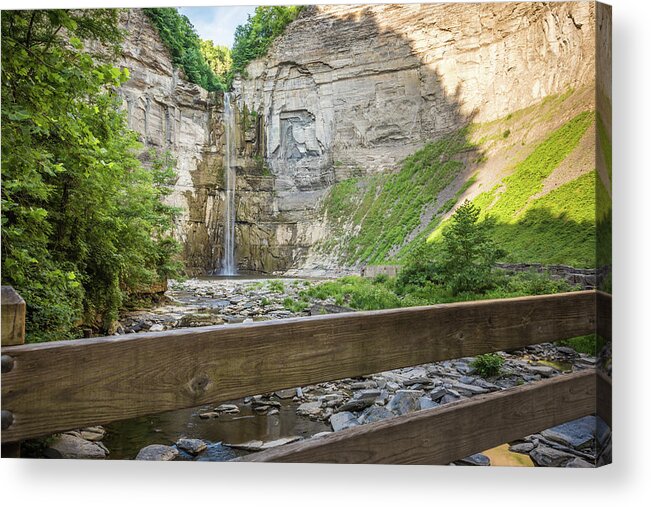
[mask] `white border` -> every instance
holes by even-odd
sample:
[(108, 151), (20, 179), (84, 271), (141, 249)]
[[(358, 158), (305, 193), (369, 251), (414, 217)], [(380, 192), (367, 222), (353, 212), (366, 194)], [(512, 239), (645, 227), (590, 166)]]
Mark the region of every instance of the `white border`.
[[(369, 466), (353, 465), (279, 465), (204, 463), (156, 463), (23, 460), (0, 460), (0, 497), (4, 505), (93, 506), (139, 505), (218, 506), (236, 502), (241, 505), (361, 506), (396, 505), (504, 506), (513, 504), (530, 506), (609, 505), (641, 505), (651, 497), (648, 439), (651, 420), (649, 410), (650, 328), (648, 302), (650, 247), (649, 195), (651, 190), (649, 80), (651, 3), (646, 0), (612, 0), (613, 7), (614, 145), (614, 293), (615, 335), (614, 465), (600, 470)], [(2, 2), (2, 8), (158, 6), (247, 5), (255, 2), (206, 0), (30, 1)], [(258, 4), (281, 3), (262, 0)]]

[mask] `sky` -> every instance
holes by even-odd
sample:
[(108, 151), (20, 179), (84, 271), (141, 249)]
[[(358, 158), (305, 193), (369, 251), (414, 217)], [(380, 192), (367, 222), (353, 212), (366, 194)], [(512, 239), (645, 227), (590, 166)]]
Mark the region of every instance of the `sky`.
[(255, 6), (226, 6), (222, 7), (180, 7), (178, 11), (188, 17), (201, 38), (213, 40), (215, 44), (232, 47), (235, 30), (237, 26), (246, 22), (249, 14), (253, 14)]

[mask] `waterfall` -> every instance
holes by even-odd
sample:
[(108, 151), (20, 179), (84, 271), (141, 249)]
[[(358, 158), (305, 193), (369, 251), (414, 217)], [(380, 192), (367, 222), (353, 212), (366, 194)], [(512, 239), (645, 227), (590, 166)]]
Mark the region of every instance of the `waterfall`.
[(234, 253), (235, 247), (235, 186), (236, 182), (235, 163), (235, 117), (231, 103), (231, 93), (224, 92), (224, 111), (225, 143), (224, 168), (226, 195), (224, 213), (224, 244), (221, 267), (221, 275), (232, 276), (237, 272)]

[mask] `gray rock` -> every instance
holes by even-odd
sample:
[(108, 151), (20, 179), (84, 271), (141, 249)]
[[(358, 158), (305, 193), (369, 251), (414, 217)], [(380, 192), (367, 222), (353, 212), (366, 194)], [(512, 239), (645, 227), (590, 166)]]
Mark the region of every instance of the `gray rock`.
[(365, 410), (363, 414), (358, 418), (358, 423), (363, 424), (377, 422), (383, 420), (392, 418), (397, 416), (385, 407), (376, 406), (372, 406)]
[(389, 402), (386, 407), (389, 410), (399, 415), (407, 414), (417, 410), (420, 408), (418, 400), (422, 393), (419, 391), (399, 390)]
[(550, 377), (558, 373), (558, 370), (548, 366), (530, 365), (526, 367), (530, 374), (539, 375), (543, 377)]
[(105, 459), (108, 453), (105, 447), (95, 442), (91, 442), (79, 437), (68, 434), (57, 435), (45, 453), (49, 457), (68, 459)]
[(235, 414), (239, 413), (240, 411), (238, 406), (234, 404), (224, 404), (220, 405), (214, 409), (215, 411), (220, 413)]
[(548, 439), (559, 443), (563, 445), (577, 449), (584, 449), (593, 445), (595, 439), (595, 435), (597, 424), (595, 416), (587, 416), (582, 418), (559, 425), (541, 432), (542, 436)]
[(153, 324), (149, 329), (150, 332), (157, 332), (164, 331), (164, 327), (162, 324), (156, 323), (157, 324)]
[(275, 396), (281, 399), (289, 399), (293, 398), (296, 394), (296, 389), (294, 388), (290, 388), (292, 389), (284, 389), (274, 392)]
[(355, 411), (361, 411), (365, 409), (374, 404), (374, 398), (358, 399), (353, 398), (348, 401), (341, 406), (339, 410), (341, 413), (346, 411), (350, 412)]
[(377, 388), (377, 384), (375, 381), (371, 380), (367, 380), (367, 381), (358, 382), (354, 382), (350, 384), (350, 388), (354, 390), (365, 389), (372, 389)]
[(365, 389), (354, 392), (353, 399), (358, 400), (374, 400), (380, 396), (381, 391), (377, 389)]
[(255, 452), (277, 447), (301, 440), (301, 436), (292, 436), (278, 439), (273, 441), (265, 442), (259, 440), (255, 440), (239, 444), (228, 444), (224, 443), (223, 445), (233, 448), (253, 452)]
[(520, 443), (509, 446), (509, 451), (512, 452), (524, 454), (528, 454), (528, 453), (535, 448), (534, 444), (530, 442), (522, 442), (524, 443)]
[(317, 417), (321, 415), (322, 411), (321, 409), (322, 403), (318, 401), (313, 402), (309, 402), (303, 403), (296, 409), (298, 415), (306, 416), (311, 417)]
[(207, 448), (207, 444), (203, 440), (199, 439), (195, 439), (181, 438), (176, 443), (176, 447), (192, 455), (196, 455), (202, 452)]
[(419, 398), (419, 406), (420, 410), (423, 410), (438, 407), (439, 405), (438, 403), (434, 401), (430, 398), (426, 396), (422, 396), (424, 397)]
[(177, 448), (171, 446), (156, 444), (152, 444), (141, 449), (135, 459), (137, 460), (154, 461), (172, 461), (180, 454)]
[(471, 396), (479, 394), (483, 394), (488, 392), (488, 390), (478, 386), (456, 382), (452, 384), (452, 388), (461, 394)]
[(490, 458), (484, 454), (478, 453), (454, 462), (458, 465), (475, 466), (490, 466)]
[(451, 393), (447, 393), (440, 399), (439, 403), (442, 404), (446, 404), (452, 402), (457, 401), (462, 398), (459, 395)]
[(84, 439), (93, 442), (97, 442), (103, 439), (106, 433), (106, 431), (103, 427), (99, 426), (90, 427), (84, 428), (80, 430), (80, 436)]
[(531, 451), (530, 456), (536, 465), (546, 467), (561, 467), (573, 460), (578, 458), (572, 454), (541, 444)]
[(359, 425), (359, 423), (355, 415), (350, 412), (340, 412), (333, 414), (330, 418), (330, 423), (334, 431), (340, 431), (352, 427)]
[(438, 386), (440, 387), (435, 387), (429, 394), (430, 398), (434, 401), (437, 401), (443, 397), (447, 392), (446, 388), (442, 386)]
[(594, 468), (594, 465), (583, 459), (577, 457), (570, 461), (565, 464), (566, 469), (567, 468)]

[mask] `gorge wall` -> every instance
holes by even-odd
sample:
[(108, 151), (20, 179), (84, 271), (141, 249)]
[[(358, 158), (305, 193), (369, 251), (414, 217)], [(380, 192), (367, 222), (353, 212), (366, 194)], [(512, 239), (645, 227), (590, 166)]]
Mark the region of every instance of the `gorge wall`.
[[(236, 110), (236, 257), (239, 269), (274, 273), (314, 263), (311, 247), (329, 235), (320, 204), (333, 184), (351, 177), (395, 170), (401, 161), (420, 147), (471, 122), (489, 122), (555, 94), (591, 84), (595, 74), (595, 5), (589, 2), (566, 3), (429, 4), (354, 6), (339, 5), (307, 7), (274, 43), (266, 57), (252, 62), (234, 86)], [(173, 152), (177, 160), (178, 180), (170, 200), (183, 210), (176, 231), (184, 246), (184, 256), (190, 273), (209, 272), (219, 267), (223, 242), (223, 98), (186, 82), (172, 66), (168, 52), (141, 10), (130, 10), (124, 22), (128, 31), (123, 64), (131, 70), (131, 79), (122, 90), (131, 127), (141, 133), (145, 146)]]
[[(320, 201), (334, 183), (353, 176), (394, 170), (403, 159), (427, 143), (472, 122), (489, 122), (540, 101), (544, 97), (587, 85), (594, 80), (595, 4), (579, 3), (533, 3), (318, 6), (307, 8), (274, 44), (266, 57), (251, 63), (246, 70), (246, 78), (236, 82), (235, 90), (240, 108), (256, 112), (257, 130), (249, 132), (241, 153), (264, 159), (272, 178), (272, 199), (261, 211), (249, 199), (256, 195), (255, 186), (247, 184), (248, 193), (240, 196), (239, 255), (244, 266), (260, 251), (281, 253), (254, 267), (267, 271), (307, 265), (311, 268), (332, 267), (338, 263), (315, 257), (309, 248), (333, 233), (324, 223)], [(247, 180), (246, 169), (242, 166), (241, 178)]]
[(169, 51), (143, 11), (139, 9), (128, 9), (121, 16), (121, 25), (126, 33), (120, 65), (129, 69), (131, 78), (118, 91), (123, 98), (129, 127), (139, 133), (144, 147), (141, 157), (145, 164), (150, 164), (167, 152), (175, 159), (177, 179), (168, 201), (180, 210), (175, 233), (183, 247), (183, 256), (189, 274), (200, 274), (218, 269), (222, 253), (223, 222), (222, 217), (225, 197), (223, 179), (223, 96), (209, 92), (184, 79), (180, 71), (174, 68)]

